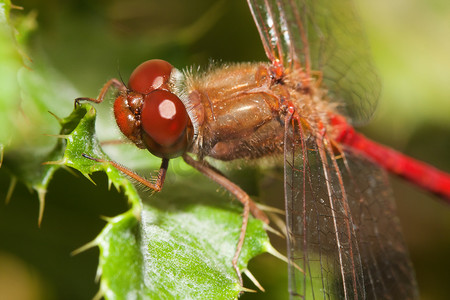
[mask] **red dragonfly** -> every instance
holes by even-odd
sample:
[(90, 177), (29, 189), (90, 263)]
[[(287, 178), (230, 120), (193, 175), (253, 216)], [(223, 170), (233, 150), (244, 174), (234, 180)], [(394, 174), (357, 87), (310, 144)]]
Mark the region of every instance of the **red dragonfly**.
[[(163, 60), (151, 60), (143, 63), (134, 70), (127, 85), (116, 79), (108, 80), (97, 99), (78, 97), (77, 102), (83, 100), (102, 102), (109, 88), (119, 89), (114, 105), (115, 118), (122, 133), (140, 148), (146, 149), (162, 159), (159, 175), (153, 183), (114, 162), (109, 162), (118, 169), (156, 191), (162, 188), (169, 160), (180, 155), (186, 162), (230, 191), (244, 206), (241, 234), (232, 263), (240, 277), (236, 263), (243, 243), (249, 214), (266, 222), (267, 218), (246, 193), (206, 162), (206, 158), (228, 161), (236, 159), (256, 159), (271, 155), (284, 155), (285, 197), (289, 268), (289, 285), (291, 298), (326, 299), (417, 299), (418, 295), (414, 274), (403, 239), (393, 200), (384, 170), (392, 172), (444, 198), (450, 199), (450, 175), (368, 140), (354, 130), (350, 123), (357, 124), (369, 119), (375, 108), (380, 89), (378, 79), (373, 67), (366, 42), (350, 0), (333, 1), (247, 0), (261, 37), (269, 63), (253, 63), (222, 66), (204, 74), (182, 73)], [(103, 161), (86, 155), (90, 160)]]

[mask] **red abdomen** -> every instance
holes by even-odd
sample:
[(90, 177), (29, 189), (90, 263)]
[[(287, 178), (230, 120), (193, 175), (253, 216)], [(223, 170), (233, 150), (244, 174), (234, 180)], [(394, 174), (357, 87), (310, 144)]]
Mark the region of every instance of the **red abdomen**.
[(341, 144), (346, 145), (370, 158), (388, 171), (397, 175), (421, 187), (450, 201), (450, 175), (437, 169), (432, 166), (414, 159), (387, 147), (374, 142), (368, 139), (364, 136), (356, 132), (353, 127), (348, 124), (343, 117), (335, 115), (331, 119), (332, 124), (337, 130), (335, 141)]

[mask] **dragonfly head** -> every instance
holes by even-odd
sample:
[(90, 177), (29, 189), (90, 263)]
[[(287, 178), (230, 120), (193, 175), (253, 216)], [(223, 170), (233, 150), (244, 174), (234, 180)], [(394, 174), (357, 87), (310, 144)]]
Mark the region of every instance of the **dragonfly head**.
[(180, 72), (166, 61), (160, 60), (150, 60), (141, 64), (132, 72), (127, 89), (118, 95), (114, 104), (114, 113), (116, 121), (122, 133), (140, 148), (147, 148), (153, 155), (163, 158), (175, 158), (186, 152), (193, 139), (193, 126), (183, 102), (172, 91), (173, 82)]

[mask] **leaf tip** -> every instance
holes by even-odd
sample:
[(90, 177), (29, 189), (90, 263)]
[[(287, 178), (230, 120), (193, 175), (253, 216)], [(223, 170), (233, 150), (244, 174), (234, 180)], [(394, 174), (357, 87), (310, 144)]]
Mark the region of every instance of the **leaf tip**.
[(95, 185), (96, 185), (96, 182), (91, 178), (90, 174), (89, 174), (85, 172), (81, 172), (83, 176), (89, 180), (89, 181)]
[(3, 162), (4, 148), (3, 144), (0, 144), (0, 169), (1, 167)]
[(13, 176), (12, 175), (11, 180), (7, 193), (5, 200), (5, 203), (6, 205), (9, 204), (10, 201), (14, 190), (17, 183), (17, 177)]
[(265, 230), (274, 234), (282, 238), (285, 238), (285, 235), (284, 235), (279, 231), (275, 229), (267, 224), (263, 224), (263, 226), (264, 230)]
[[(108, 191), (111, 191), (111, 187), (113, 183), (113, 182), (109, 176), (108, 179)], [(118, 191), (120, 190), (116, 187), (118, 186), (115, 186)]]
[[(277, 258), (287, 263), (289, 263), (289, 262), (288, 258), (280, 253), (270, 244), (268, 244), (267, 248), (267, 252)], [(305, 273), (303, 269), (296, 264), (292, 262), (291, 262), (294, 267), (304, 274)]]
[(64, 159), (60, 159), (62, 160), (52, 161), (47, 161), (42, 163), (42, 165), (57, 165), (64, 166), (66, 162), (66, 160)]
[(10, 8), (13, 9), (22, 10), (25, 9), (21, 6), (15, 5), (12, 3), (10, 3)]
[(98, 243), (96, 239), (93, 240), (78, 248), (71, 252), (71, 256), (74, 256), (79, 254), (85, 251), (95, 247), (98, 246)]
[(268, 212), (268, 216), (278, 229), (278, 232), (282, 232), (281, 233), (285, 238), (287, 235), (286, 224), (284, 220), (278, 216), (278, 214), (270, 212)]
[(93, 298), (93, 300), (99, 300), (103, 298), (104, 294), (102, 290), (100, 288), (99, 290)]
[(45, 136), (54, 137), (62, 139), (68, 139), (69, 137), (69, 135), (57, 134), (42, 134)]
[(255, 290), (243, 287), (241, 287), (240, 290), (242, 292), (247, 292), (256, 293), (257, 291)]
[(265, 292), (265, 290), (262, 286), (254, 276), (247, 268), (246, 270), (245, 268), (244, 273), (252, 282), (258, 289), (264, 292)]
[(35, 188), (36, 192), (37, 190), (39, 201), (39, 208), (38, 223), (39, 228), (40, 226), (42, 221), (44, 209), (45, 207), (45, 197), (47, 190), (44, 188)]
[(113, 221), (115, 219), (112, 217), (104, 216), (100, 216), (100, 220), (101, 219), (109, 223)]
[(61, 125), (62, 123), (62, 118), (59, 117), (54, 113), (50, 111), (47, 112), (50, 113)]

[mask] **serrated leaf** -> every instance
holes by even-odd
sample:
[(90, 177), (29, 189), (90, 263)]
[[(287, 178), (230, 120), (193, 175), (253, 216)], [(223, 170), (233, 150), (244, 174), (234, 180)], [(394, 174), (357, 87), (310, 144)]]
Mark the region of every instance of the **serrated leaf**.
[(61, 133), (67, 142), (64, 155), (62, 159), (56, 163), (71, 167), (79, 171), (88, 178), (94, 172), (103, 171), (107, 174), (110, 181), (118, 190), (123, 189), (130, 202), (134, 205), (137, 210), (140, 206), (140, 199), (133, 185), (116, 169), (106, 163), (98, 163), (83, 156), (83, 153), (95, 158), (99, 158), (109, 160), (108, 156), (102, 150), (95, 134), (95, 129), (96, 111), (90, 104), (83, 104), (76, 108), (70, 116), (61, 120), (60, 122), (62, 126)]
[[(124, 189), (132, 205), (131, 211), (110, 220), (96, 241), (101, 250), (100, 265), (101, 275), (101, 292), (109, 299), (198, 299), (235, 299), (242, 290), (237, 276), (230, 262), (235, 252), (242, 222), (241, 207), (231, 203), (228, 197), (219, 197), (214, 186), (201, 184), (204, 179), (197, 175), (193, 181), (185, 180), (172, 189), (170, 181), (164, 192), (150, 197), (150, 193), (143, 193), (146, 203), (141, 210), (140, 198), (132, 184), (120, 173), (107, 163), (99, 163), (81, 156), (85, 154), (108, 161), (107, 156), (102, 150), (95, 136), (95, 110), (90, 104), (82, 104), (68, 117), (61, 120), (62, 133), (71, 132), (64, 136), (67, 141), (64, 157), (59, 163), (77, 169), (87, 177), (93, 172), (104, 171), (118, 189)], [(261, 220), (251, 219), (248, 225), (246, 238), (239, 262), (239, 268), (245, 269), (249, 260), (255, 256), (267, 251), (269, 243)], [(196, 184), (202, 189), (195, 189)]]
[[(41, 86), (27, 94), (27, 84), (22, 84), (21, 79), (40, 75), (32, 72), (27, 66), (31, 62), (26, 53), (24, 44), (28, 36), (35, 28), (35, 14), (30, 14), (14, 18), (13, 22), (10, 17), (10, 13), (13, 8), (10, 1), (0, 1), (0, 80), (2, 84), (2, 91), (0, 95), (0, 143), (2, 159), (0, 166), (8, 169), (12, 177), (11, 187), (7, 197), (8, 202), (15, 184), (19, 180), (29, 188), (35, 190), (38, 194), (40, 203), (39, 224), (41, 220), (44, 208), (44, 199), (51, 177), (58, 167), (52, 166), (45, 166), (41, 164), (48, 160), (52, 160), (62, 155), (63, 149), (59, 143), (54, 149), (54, 140), (44, 137), (42, 132), (38, 131), (43, 128), (48, 128), (52, 117), (48, 114), (46, 106), (38, 105), (40, 97), (46, 90)], [(52, 125), (58, 125), (54, 121)]]
[[(177, 200), (169, 201), (174, 208), (170, 211), (145, 205), (140, 224), (130, 212), (114, 218), (107, 226), (98, 239), (101, 255), (100, 266), (102, 273), (101, 289), (108, 299), (235, 299), (242, 290), (230, 262), (234, 253), (239, 232), (241, 218), (232, 210), (219, 209), (206, 203), (199, 203), (174, 209)], [(241, 254), (240, 265), (246, 266), (250, 258), (264, 252), (264, 236), (256, 237), (246, 239), (245, 252)], [(249, 237), (256, 232), (264, 232), (260, 221), (253, 219), (249, 224)]]

